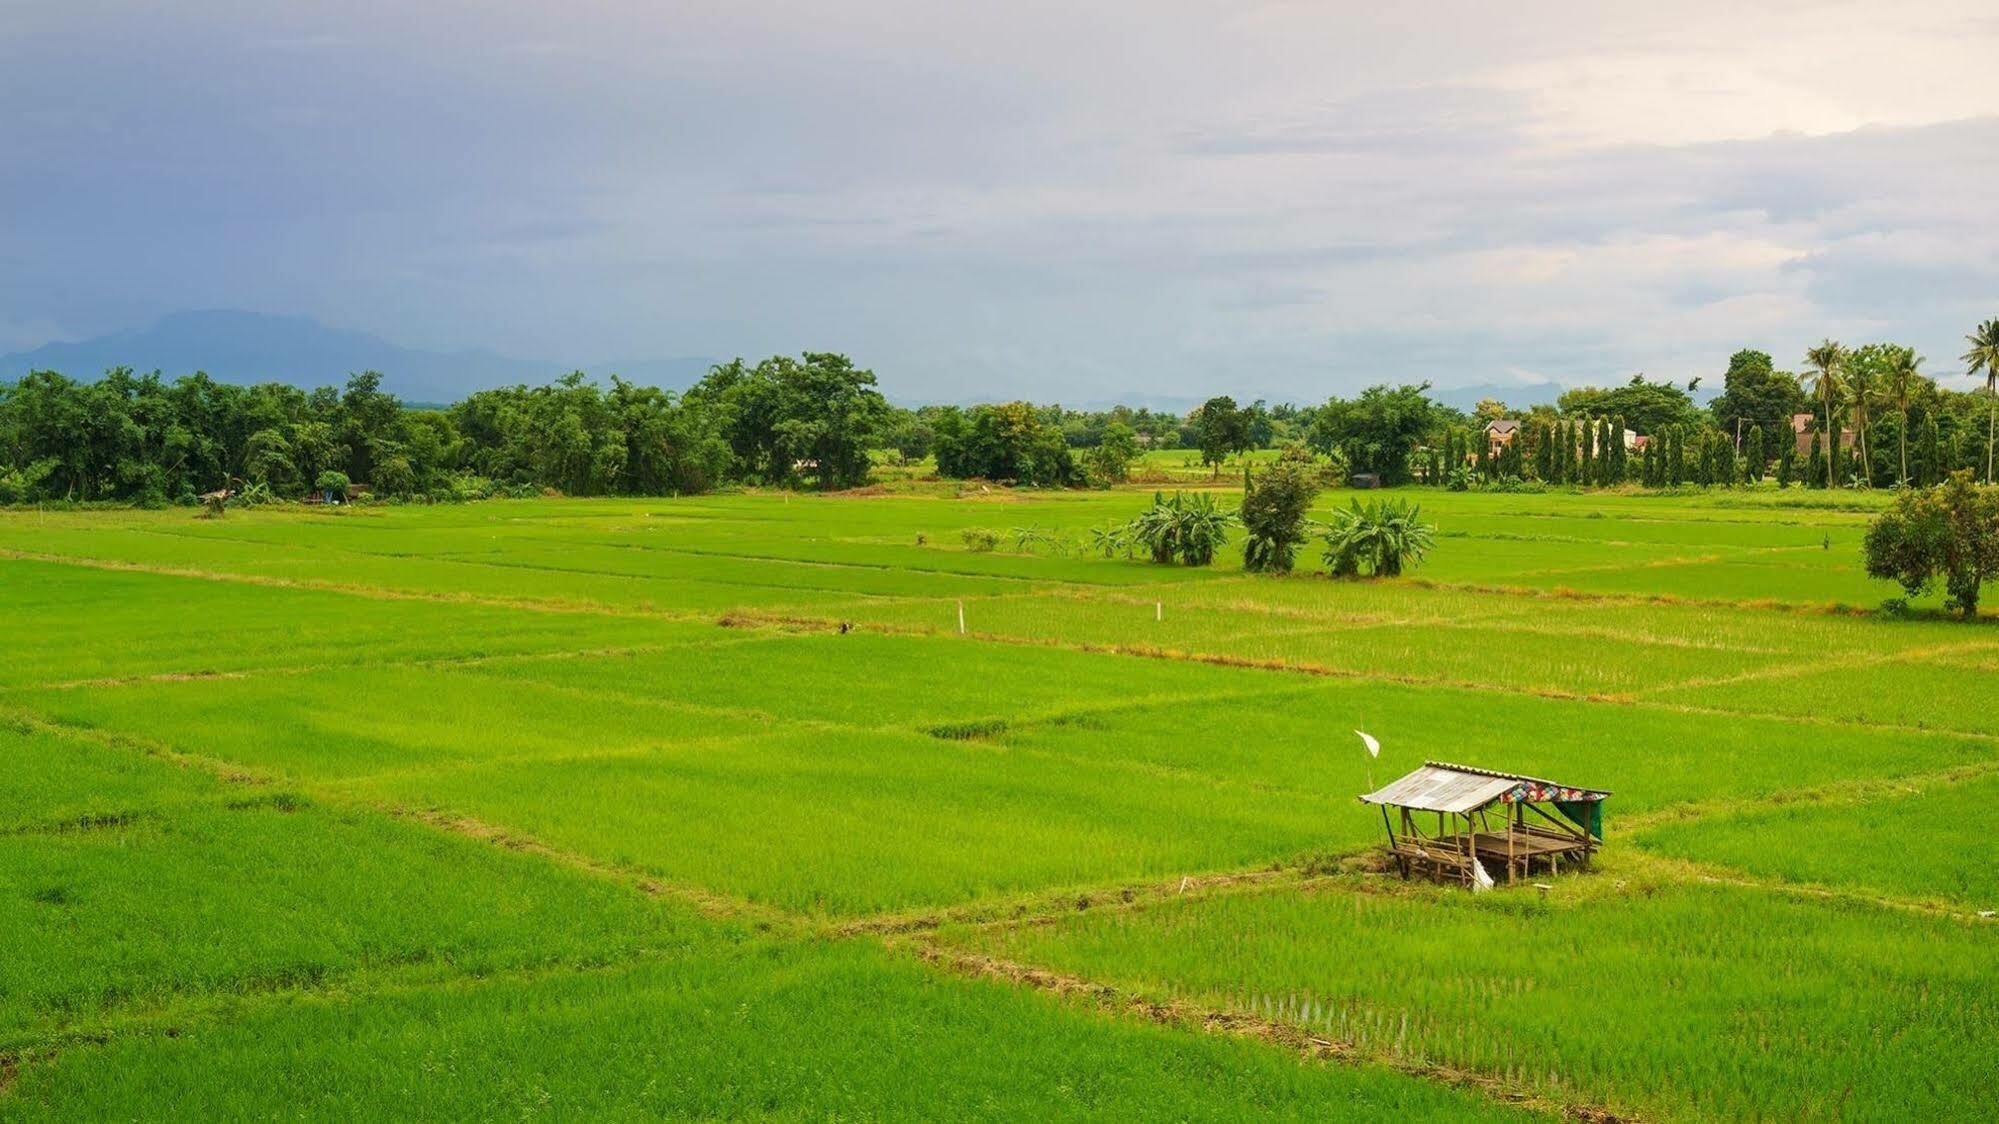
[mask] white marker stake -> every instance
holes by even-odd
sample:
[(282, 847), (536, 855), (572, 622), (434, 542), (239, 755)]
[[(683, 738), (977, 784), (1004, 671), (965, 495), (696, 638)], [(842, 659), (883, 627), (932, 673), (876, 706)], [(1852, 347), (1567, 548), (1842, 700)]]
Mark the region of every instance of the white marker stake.
[(1163, 622), (1163, 602), (1156, 602), (1155, 607), (1155, 620), (1159, 622)]
[(957, 601), (958, 627), (958, 631), (960, 635), (964, 635), (966, 631), (963, 601)]

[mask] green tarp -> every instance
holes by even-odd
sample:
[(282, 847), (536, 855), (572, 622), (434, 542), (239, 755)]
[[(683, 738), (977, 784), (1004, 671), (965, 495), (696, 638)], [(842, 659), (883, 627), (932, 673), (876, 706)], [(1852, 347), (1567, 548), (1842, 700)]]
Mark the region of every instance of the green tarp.
[(1590, 836), (1599, 840), (1603, 839), (1602, 818), (1603, 800), (1575, 802), (1555, 801), (1556, 810), (1587, 832)]

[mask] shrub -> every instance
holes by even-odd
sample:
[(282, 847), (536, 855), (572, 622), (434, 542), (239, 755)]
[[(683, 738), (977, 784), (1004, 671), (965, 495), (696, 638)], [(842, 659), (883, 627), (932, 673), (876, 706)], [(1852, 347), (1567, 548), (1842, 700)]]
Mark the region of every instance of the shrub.
[(1880, 516), (1870, 527), (1863, 543), (1869, 575), (1898, 582), (1911, 597), (1923, 594), (1941, 578), (1946, 589), (1946, 605), (1969, 619), (1976, 615), (1982, 581), (1999, 573), (1999, 490), (1974, 487), (1968, 470), (1959, 470), (1938, 488), (1900, 491), (1894, 507)]
[(1306, 539), (1305, 518), (1318, 491), (1318, 469), (1308, 451), (1298, 446), (1287, 447), (1257, 482), (1245, 472), (1246, 489), (1239, 516), (1247, 532), (1244, 555), (1245, 570), (1288, 574), (1295, 564), (1296, 547)]
[(50, 476), (60, 463), (56, 458), (50, 457), (21, 466), (0, 469), (0, 504), (26, 503), (37, 494), (44, 480)]
[(1356, 577), (1364, 573), (1378, 577), (1400, 576), (1406, 566), (1414, 566), (1435, 543), (1435, 526), (1420, 521), (1420, 506), (1391, 500), (1363, 504), (1354, 499), (1347, 509), (1334, 511), (1332, 521), (1323, 529), (1324, 556), (1330, 572), (1337, 577)]
[(1177, 559), (1187, 566), (1204, 566), (1211, 563), (1217, 549), (1226, 542), (1227, 528), (1238, 520), (1236, 514), (1219, 508), (1211, 495), (1178, 493), (1169, 501), (1156, 492), (1154, 504), (1136, 518), (1127, 530), (1133, 542), (1145, 549), (1156, 563), (1169, 564)]
[(1092, 545), (1106, 558), (1113, 558), (1121, 554), (1128, 558), (1132, 558), (1135, 546), (1134, 523), (1114, 524), (1090, 529)]
[(961, 531), (961, 537), (967, 549), (972, 552), (990, 552), (998, 546), (1000, 539), (998, 532), (986, 528), (970, 527)]

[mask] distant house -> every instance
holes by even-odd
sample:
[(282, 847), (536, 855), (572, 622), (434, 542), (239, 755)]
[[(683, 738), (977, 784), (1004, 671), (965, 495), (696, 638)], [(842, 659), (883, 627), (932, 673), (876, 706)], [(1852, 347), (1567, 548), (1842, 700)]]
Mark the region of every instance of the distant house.
[[(1794, 433), (1796, 455), (1800, 458), (1808, 458), (1813, 434), (1813, 428), (1817, 415), (1810, 413), (1800, 413), (1792, 415), (1791, 422)], [(1842, 428), (1840, 436), (1840, 445), (1842, 450), (1852, 450), (1856, 444), (1856, 432), (1850, 428)]]
[(1520, 429), (1521, 423), (1514, 419), (1497, 419), (1488, 423), (1485, 429), (1489, 450), (1495, 453), (1511, 445)]
[(1627, 428), (1622, 430), (1622, 443), (1627, 452), (1634, 452), (1641, 451), (1649, 441), (1646, 437), (1637, 433), (1633, 430)]

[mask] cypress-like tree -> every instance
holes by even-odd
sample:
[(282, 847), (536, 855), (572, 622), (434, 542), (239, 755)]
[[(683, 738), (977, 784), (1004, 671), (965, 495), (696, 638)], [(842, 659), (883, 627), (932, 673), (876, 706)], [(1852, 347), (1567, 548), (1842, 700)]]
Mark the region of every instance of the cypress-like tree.
[(1668, 486), (1679, 487), (1685, 480), (1684, 445), (1684, 435), (1682, 427), (1674, 426), (1668, 430), (1666, 437), (1668, 443), (1666, 467)]
[(1715, 469), (1716, 482), (1725, 487), (1734, 487), (1738, 482), (1738, 463), (1733, 444), (1726, 434), (1717, 433), (1714, 437), (1712, 446), (1716, 462)]
[(1655, 453), (1656, 441), (1648, 437), (1641, 459), (1641, 475), (1644, 486), (1655, 489), (1658, 485), (1658, 479), (1656, 471), (1657, 459)]
[(1826, 487), (1827, 465), (1824, 449), (1823, 434), (1815, 431), (1812, 436), (1807, 467), (1807, 480), (1810, 487), (1817, 488)]
[(1751, 484), (1760, 483), (1764, 477), (1767, 466), (1762, 429), (1760, 425), (1752, 425), (1747, 440), (1747, 482)]
[(1925, 418), (1923, 429), (1917, 450), (1915, 474), (1919, 485), (1926, 487), (1933, 485), (1942, 479), (1940, 468), (1942, 456), (1936, 418), (1934, 412), (1927, 412)]
[(1612, 466), (1611, 478), (1614, 485), (1626, 482), (1628, 471), (1628, 452), (1625, 445), (1624, 435), (1626, 430), (1624, 417), (1620, 416), (1613, 419)]

